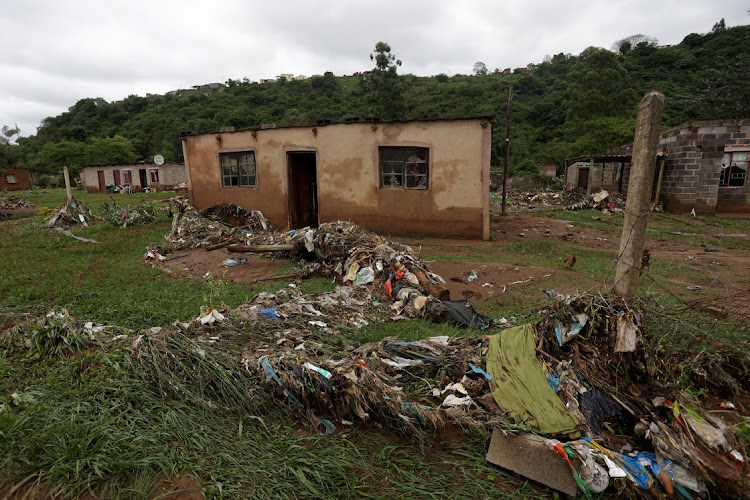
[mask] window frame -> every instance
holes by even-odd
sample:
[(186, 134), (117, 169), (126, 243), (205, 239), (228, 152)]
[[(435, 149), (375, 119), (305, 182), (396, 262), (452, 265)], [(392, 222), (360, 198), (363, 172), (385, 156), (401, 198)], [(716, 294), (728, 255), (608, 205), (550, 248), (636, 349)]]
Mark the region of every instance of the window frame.
[[(249, 150), (233, 151), (223, 151), (218, 153), (218, 161), (220, 184), (221, 188), (246, 188), (257, 189), (258, 185), (257, 158), (256, 152), (253, 148)], [(252, 176), (249, 169), (243, 176), (240, 161), (242, 156), (251, 156), (253, 161), (243, 163), (246, 169), (252, 168)], [(235, 175), (231, 175), (231, 160), (235, 159), (237, 171)], [(228, 176), (225, 171), (225, 157), (230, 162), (228, 165), (230, 169)], [(237, 185), (231, 184), (232, 177), (237, 179)], [(249, 183), (245, 184), (242, 183), (243, 178), (247, 178)], [(225, 182), (229, 179), (230, 185)]]
[[(719, 188), (744, 188), (748, 186), (748, 169), (750, 166), (750, 150), (734, 150), (730, 151), (725, 151), (721, 166), (719, 184)], [(745, 172), (743, 183), (740, 185), (732, 185), (726, 181), (731, 182), (732, 169), (735, 167), (739, 168), (736, 163), (744, 163), (745, 168), (744, 172)], [(735, 161), (733, 157), (737, 154), (742, 154), (746, 156), (744, 160)], [(730, 158), (726, 161), (727, 156)]]
[(18, 182), (17, 178), (15, 174), (6, 174), (5, 176), (5, 180), (7, 184), (17, 184)]
[[(378, 147), (378, 183), (379, 189), (397, 189), (415, 191), (431, 190), (431, 175), (430, 148), (423, 146), (395, 146), (386, 145)], [(414, 161), (409, 161), (409, 151), (414, 151)], [(396, 152), (401, 154), (400, 160), (393, 157)], [(400, 163), (401, 167), (398, 171), (394, 168)], [(390, 184), (394, 180), (398, 180), (399, 184)], [(419, 182), (419, 178), (424, 178), (424, 183)], [(391, 182), (386, 182), (386, 177), (390, 178)], [(419, 164), (425, 165), (421, 170)]]
[(150, 183), (154, 184), (158, 184), (159, 182), (159, 169), (155, 168), (149, 168), (148, 170), (150, 181)]

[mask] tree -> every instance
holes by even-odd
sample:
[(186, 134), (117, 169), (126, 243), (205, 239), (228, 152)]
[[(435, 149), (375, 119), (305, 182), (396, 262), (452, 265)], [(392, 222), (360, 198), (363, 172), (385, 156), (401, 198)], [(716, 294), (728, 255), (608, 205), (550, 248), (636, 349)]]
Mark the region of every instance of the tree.
[(724, 18), (722, 18), (719, 22), (715, 23), (712, 28), (711, 33), (717, 33), (726, 30), (726, 26)]
[(11, 157), (10, 152), (11, 148), (16, 146), (12, 144), (12, 139), (13, 135), (19, 136), (20, 130), (16, 125), (15, 129), (5, 125), (2, 128), (2, 135), (0, 135), (0, 145), (3, 145), (5, 150), (5, 157), (4, 166), (9, 167), (11, 163), (10, 158)]
[(572, 65), (568, 73), (568, 119), (581, 119), (590, 120), (597, 117), (615, 115), (621, 112), (629, 106), (634, 96), (634, 92), (629, 77), (628, 72), (618, 60), (615, 54), (605, 49), (590, 46), (581, 53), (576, 63)]
[(85, 164), (122, 164), (135, 162), (136, 157), (133, 145), (130, 140), (122, 136), (117, 135), (111, 138), (93, 138), (90, 143), (86, 145), (84, 158)]
[(617, 41), (612, 45), (612, 51), (624, 54), (640, 44), (645, 43), (646, 45), (656, 47), (659, 41), (654, 37), (641, 34), (635, 34)]
[(486, 66), (484, 62), (478, 61), (480, 62), (476, 62), (473, 66), (473, 71), (475, 75), (479, 76), (483, 76), (488, 74), (488, 71)]
[(376, 44), (374, 54), (370, 54), (370, 59), (375, 61), (376, 65), (370, 73), (365, 75), (362, 80), (369, 104), (374, 113), (385, 119), (394, 119), (402, 117), (405, 110), (403, 94), (403, 85), (400, 77), (397, 73), (397, 67), (402, 64), (391, 51), (391, 47), (386, 43), (381, 41)]

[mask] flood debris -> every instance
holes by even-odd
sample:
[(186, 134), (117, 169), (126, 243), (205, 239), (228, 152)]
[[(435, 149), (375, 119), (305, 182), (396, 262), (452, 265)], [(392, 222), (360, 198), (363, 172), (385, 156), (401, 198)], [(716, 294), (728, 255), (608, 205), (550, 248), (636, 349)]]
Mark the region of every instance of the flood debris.
[(65, 199), (58, 210), (47, 220), (46, 228), (59, 227), (65, 228), (79, 224), (83, 227), (87, 227), (94, 217), (90, 209), (82, 202), (72, 197)]
[[(564, 191), (546, 188), (534, 191), (525, 191), (512, 188), (507, 191), (507, 210), (516, 213), (543, 211), (593, 209), (600, 210), (605, 213), (621, 213), (624, 206), (624, 199), (616, 193), (611, 193), (605, 190), (595, 193), (588, 197), (586, 190), (575, 187)], [(491, 204), (496, 209), (500, 207), (502, 200), (502, 196), (490, 194)]]
[(6, 196), (0, 196), (0, 211), (5, 210), (11, 210), (28, 209), (37, 208), (37, 206), (17, 196), (13, 195)]
[(151, 202), (142, 202), (132, 207), (123, 207), (113, 200), (112, 203), (105, 203), (101, 211), (98, 215), (100, 220), (125, 228), (129, 226), (146, 224), (167, 216), (170, 208), (162, 204)]
[[(306, 419), (319, 433), (340, 433), (358, 422), (375, 421), (401, 431), (415, 440), (426, 440), (435, 431), (450, 425), (473, 427), (494, 433), (487, 459), (571, 495), (575, 486), (588, 496), (613, 487), (619, 492), (660, 497), (673, 493), (685, 498), (703, 498), (707, 492), (733, 497), (747, 497), (750, 487), (747, 453), (737, 429), (704, 407), (691, 392), (673, 385), (685, 357), (679, 353), (664, 354), (656, 343), (649, 342), (648, 313), (643, 304), (603, 295), (562, 296), (550, 290), (537, 322), (503, 330), (486, 330), (493, 335), (448, 337), (442, 336), (410, 341), (389, 338), (359, 345), (342, 342), (342, 330), (391, 320), (391, 305), (380, 301), (380, 287), (373, 283), (338, 287), (321, 295), (307, 295), (291, 284), (274, 293), (261, 293), (232, 311), (205, 307), (194, 321), (140, 331), (121, 342), (131, 342), (131, 358), (162, 393), (204, 406), (257, 413), (272, 403)], [(704, 385), (691, 385), (692, 390), (727, 381), (720, 374), (733, 368), (739, 378), (748, 372), (747, 352), (731, 352), (720, 358), (692, 358), (693, 369), (705, 371)], [(588, 319), (577, 334), (561, 345), (557, 336), (558, 325), (580, 324), (581, 314)], [(613, 352), (623, 327), (637, 339), (633, 351)], [(29, 348), (22, 337), (13, 337), (17, 348)], [(70, 325), (81, 323), (70, 319), (60, 319)], [(549, 468), (548, 478), (537, 474)]]
[[(564, 296), (549, 289), (537, 322), (509, 328), (505, 319), (494, 320), (478, 313), (464, 301), (449, 301), (441, 277), (431, 272), (417, 251), (343, 220), (291, 231), (275, 231), (258, 212), (226, 207), (208, 212), (214, 220), (186, 207), (176, 214), (164, 253), (189, 246), (206, 247), (227, 241), (243, 245), (291, 245), (294, 249), (277, 253), (307, 262), (306, 269), (334, 278), (340, 283), (332, 292), (307, 296), (293, 282), (274, 293), (263, 292), (233, 310), (204, 307), (194, 321), (141, 332), (132, 343), (132, 358), (149, 373), (150, 380), (166, 394), (179, 394), (196, 404), (254, 412), (271, 401), (306, 419), (319, 433), (336, 434), (358, 422), (378, 421), (420, 441), (429, 439), (431, 433), (451, 425), (477, 428), (494, 434), (487, 459), (571, 495), (576, 487), (587, 496), (612, 488), (637, 495), (703, 498), (708, 493), (748, 498), (750, 485), (747, 451), (739, 430), (706, 409), (693, 391), (730, 385), (744, 391), (750, 361), (743, 349), (726, 349), (715, 357), (702, 353), (688, 362), (699, 377), (688, 387), (678, 384), (686, 357), (678, 351), (666, 352), (652, 337), (649, 320), (658, 310), (645, 302), (598, 294)], [(413, 318), (452, 323), (478, 330), (472, 335), (406, 341), (394, 338), (350, 346), (341, 333), (374, 324)], [(549, 477), (542, 477), (524, 464), (549, 464)], [(514, 445), (516, 456), (510, 461), (501, 455)], [(535, 442), (520, 448), (515, 442)], [(548, 451), (538, 453), (540, 442)]]

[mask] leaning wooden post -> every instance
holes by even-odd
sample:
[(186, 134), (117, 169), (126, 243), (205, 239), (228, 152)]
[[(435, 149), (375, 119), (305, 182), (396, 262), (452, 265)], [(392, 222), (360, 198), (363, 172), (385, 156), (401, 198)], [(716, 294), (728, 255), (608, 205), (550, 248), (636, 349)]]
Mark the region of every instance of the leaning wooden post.
[(632, 158), (626, 202), (624, 220), (616, 272), (615, 293), (628, 298), (636, 297), (637, 293), (641, 262), (645, 243), (647, 222), (654, 174), (656, 157), (664, 99), (664, 95), (656, 91), (651, 91), (644, 96), (639, 106), (632, 154)]
[(72, 195), (69, 176), (68, 168), (64, 167), (63, 171), (65, 184), (66, 188), (66, 198), (69, 203), (72, 199)]

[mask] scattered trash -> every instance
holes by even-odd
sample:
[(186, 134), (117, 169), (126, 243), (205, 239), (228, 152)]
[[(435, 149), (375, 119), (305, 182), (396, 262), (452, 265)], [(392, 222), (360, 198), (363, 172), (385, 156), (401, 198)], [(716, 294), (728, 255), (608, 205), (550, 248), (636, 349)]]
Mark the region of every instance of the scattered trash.
[(99, 243), (98, 241), (81, 237), (74, 235), (71, 231), (63, 229), (62, 227), (56, 227), (52, 228), (62, 233), (67, 236), (71, 237), (77, 240), (89, 243)]
[(0, 197), (0, 210), (15, 210), (24, 209), (37, 208), (37, 206), (21, 198), (14, 195), (9, 195)]
[(222, 264), (223, 266), (230, 267), (234, 267), (242, 265), (246, 263), (248, 259), (244, 258), (239, 259), (235, 258), (229, 258), (225, 260), (224, 260)]
[(214, 308), (202, 306), (201, 308), (201, 312), (198, 318), (199, 322), (204, 325), (209, 324), (209, 325), (214, 323), (223, 321), (225, 319), (224, 315), (215, 309)]

